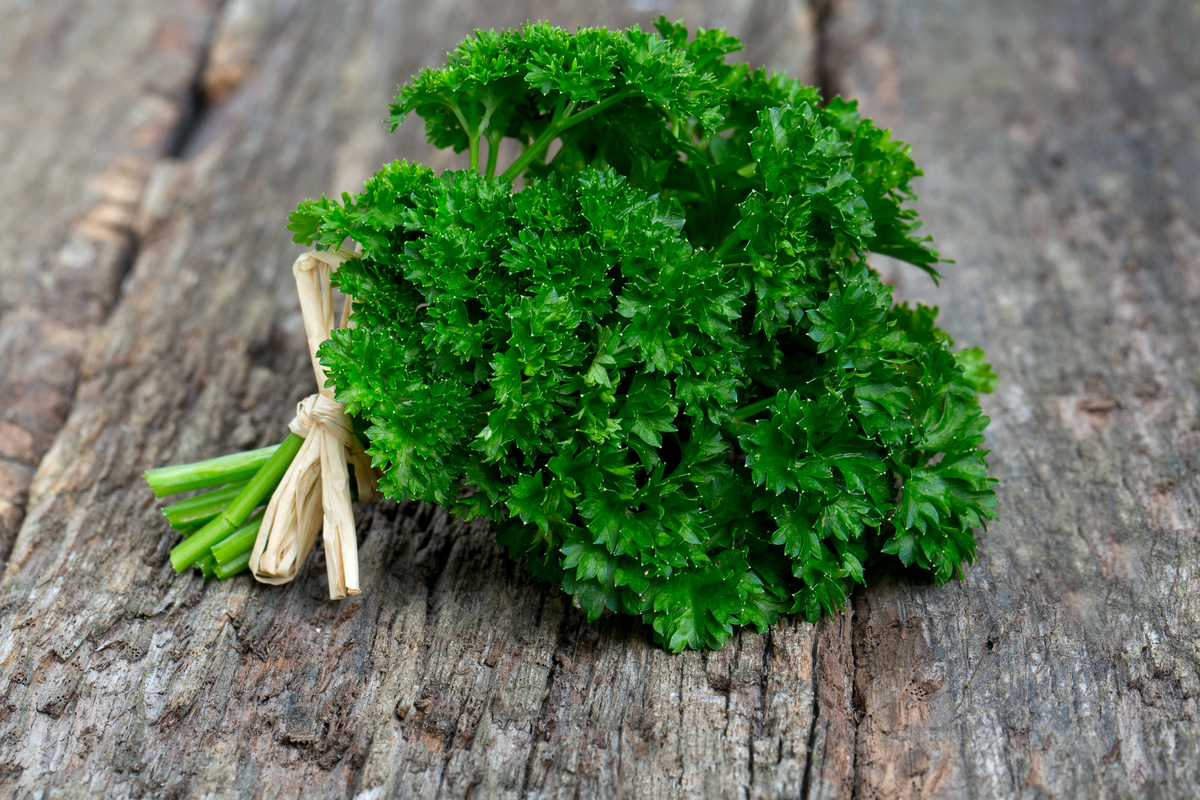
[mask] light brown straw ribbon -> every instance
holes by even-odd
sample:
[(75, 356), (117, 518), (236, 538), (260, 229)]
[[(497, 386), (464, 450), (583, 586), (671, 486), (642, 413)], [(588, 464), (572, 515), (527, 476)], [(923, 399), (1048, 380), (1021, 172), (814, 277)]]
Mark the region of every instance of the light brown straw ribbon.
[[(345, 261), (358, 255), (342, 248), (335, 252), (310, 252), (298, 258), (293, 267), (313, 368), (320, 391), (300, 402), (289, 429), (306, 440), (268, 503), (250, 559), (250, 571), (261, 583), (282, 584), (292, 580), (314, 544), (317, 530), (322, 528), (330, 596), (332, 600), (359, 593), (358, 558), (347, 463), (353, 464), (360, 503), (375, 497), (379, 478), (355, 433), (343, 405), (334, 399), (334, 389), (326, 386), (326, 373), (316, 356), (317, 348), (330, 337), (335, 316), (330, 275)], [(350, 300), (342, 324), (347, 322)]]

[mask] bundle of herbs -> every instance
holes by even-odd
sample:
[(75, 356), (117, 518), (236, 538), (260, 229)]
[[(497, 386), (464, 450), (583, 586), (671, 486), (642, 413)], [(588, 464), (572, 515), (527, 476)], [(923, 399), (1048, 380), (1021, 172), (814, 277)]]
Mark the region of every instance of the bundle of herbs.
[[(356, 242), (362, 253), (338, 267), (335, 283), (353, 299), (353, 327), (335, 330), (317, 353), (392, 498), (413, 497), (493, 521), (498, 540), (538, 578), (559, 584), (593, 620), (606, 610), (643, 617), (666, 649), (720, 647), (739, 624), (763, 629), (785, 614), (833, 612), (870, 567), (894, 557), (944, 583), (975, 557), (974, 530), (993, 518), (994, 492), (981, 445), (986, 424), (976, 398), (995, 380), (978, 348), (954, 352), (931, 307), (898, 305), (864, 257), (873, 251), (912, 263), (936, 279), (938, 255), (918, 233), (910, 181), (919, 174), (907, 147), (859, 116), (854, 103), (837, 98), (825, 104), (812, 86), (724, 60), (740, 43), (722, 31), (689, 32), (660, 18), (657, 32), (581, 30), (573, 34), (542, 24), (466, 39), (442, 68), (425, 70), (401, 91), (390, 112), (393, 130), (412, 111), (422, 116), (432, 144), (469, 153), (469, 168), (436, 175), (424, 165), (399, 162), (384, 166), (357, 196), (306, 201), (290, 218), (296, 241), (326, 251)], [(247, 454), (214, 469), (206, 486), (232, 486), (167, 509), (181, 530), (203, 521), (188, 502), (214, 520), (176, 548), (178, 570), (196, 561), (222, 578), (242, 565), (254, 523), (245, 523), (295, 451), (294, 435), (276, 451)], [(521, 154), (497, 176), (502, 139), (518, 141)]]

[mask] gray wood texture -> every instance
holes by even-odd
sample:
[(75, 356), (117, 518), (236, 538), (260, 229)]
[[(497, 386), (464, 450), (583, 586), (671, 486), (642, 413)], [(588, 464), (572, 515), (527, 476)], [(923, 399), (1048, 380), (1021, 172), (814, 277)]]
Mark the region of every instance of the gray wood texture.
[(994, 475), (1001, 480), (1000, 521), (980, 538), (980, 561), (962, 581), (938, 589), (889, 580), (857, 595), (855, 605), (856, 791), (859, 797), (967, 796), (1194, 797), (1200, 794), (1200, 478), (1200, 395), (1200, 47), (1200, 8), (1193, 2), (932, 2), (840, 4), (828, 35), (840, 90), (864, 99), (864, 110), (910, 141), (927, 175), (919, 207), (943, 253), (957, 261), (938, 292), (910, 270), (897, 271), (902, 296), (939, 304), (959, 343), (984, 345), (1003, 383), (986, 401)]
[(64, 422), (74, 398), (83, 349), (110, 313), (136, 250), (135, 214), (154, 166), (175, 147), (191, 108), (191, 93), (217, 5), (209, 0), (164, 4), (133, 1), (95, 2), (87, 3), (0, 3), (0, 180), (8, 200), (0, 205), (0, 252), (4, 253), (0, 285), (0, 484), (0, 560), (8, 554), (24, 512), (27, 490), (37, 465)]
[[(1192, 1), (877, 0), (579, 3), (213, 1), (0, 3), (0, 175), (14, 200), (0, 207), (0, 559), (0, 797), (961, 797), (1194, 797), (1200, 784), (1198, 535), (1200, 208), (1200, 8)], [(980, 560), (961, 581), (938, 588), (895, 573), (857, 592), (847, 613), (816, 625), (788, 618), (763, 636), (742, 632), (720, 652), (665, 655), (633, 621), (587, 622), (557, 591), (533, 582), (494, 545), (487, 526), (460, 524), (424, 504), (384, 502), (359, 510), (363, 595), (331, 604), (317, 557), (285, 588), (175, 577), (166, 555), (174, 542), (140, 476), (145, 469), (278, 441), (293, 403), (312, 388), (288, 265), (298, 253), (283, 224), (301, 198), (355, 188), (383, 161), (401, 157), (451, 166), (424, 145), (418, 120), (389, 136), (379, 121), (396, 86), (471, 31), (540, 17), (559, 24), (646, 25), (658, 13), (742, 36), (747, 60), (816, 80), (861, 100), (865, 112), (915, 146), (922, 217), (950, 265), (940, 290), (908, 268), (879, 260), (901, 298), (937, 304), (960, 345), (984, 345), (1003, 382), (986, 402), (1002, 518), (980, 537)]]

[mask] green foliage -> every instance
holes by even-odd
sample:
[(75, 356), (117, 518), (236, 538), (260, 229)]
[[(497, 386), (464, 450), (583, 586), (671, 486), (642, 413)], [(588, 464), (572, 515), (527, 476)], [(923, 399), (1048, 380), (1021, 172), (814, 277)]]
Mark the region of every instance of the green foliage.
[[(637, 30), (564, 32), (542, 24), (478, 34), (401, 90), (391, 114), (394, 126), (413, 110), (423, 116), (431, 143), (471, 152), (471, 169), (436, 175), (423, 165), (385, 165), (358, 196), (304, 202), (291, 218), (297, 241), (332, 249), (348, 238), (362, 245), (362, 257), (338, 271), (340, 288), (354, 297), (356, 328), (337, 331), (319, 352), (342, 401), (365, 425), (386, 494), (419, 498), (494, 521), (500, 540), (540, 578), (560, 584), (593, 619), (606, 610), (643, 616), (666, 649), (720, 647), (738, 624), (762, 629), (790, 611), (815, 619), (843, 604), (848, 586), (887, 553), (944, 581), (974, 556), (973, 531), (995, 515), (976, 391), (989, 391), (995, 379), (976, 348), (954, 355), (930, 308), (898, 306), (863, 256), (874, 251), (907, 260), (936, 277), (937, 254), (919, 237), (909, 181), (918, 174), (906, 147), (858, 116), (854, 103), (836, 99), (823, 106), (813, 88), (723, 60), (739, 43), (721, 31), (688, 32), (659, 19), (659, 36)], [(498, 144), (506, 136), (525, 145), (520, 157), (496, 178)]]

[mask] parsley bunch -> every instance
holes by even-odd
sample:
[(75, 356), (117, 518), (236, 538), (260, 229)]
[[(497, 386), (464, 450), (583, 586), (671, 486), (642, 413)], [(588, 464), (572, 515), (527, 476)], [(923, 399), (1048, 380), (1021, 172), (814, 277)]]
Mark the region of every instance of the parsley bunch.
[[(843, 604), (848, 581), (863, 582), (865, 567), (890, 554), (944, 582), (975, 556), (973, 530), (995, 515), (977, 394), (995, 380), (977, 349), (954, 353), (931, 308), (899, 306), (864, 258), (869, 251), (900, 258), (937, 277), (938, 254), (918, 235), (909, 182), (918, 172), (905, 146), (857, 115), (855, 104), (838, 98), (824, 104), (813, 87), (724, 60), (740, 43), (722, 31), (689, 32), (660, 18), (658, 33), (585, 29), (573, 34), (540, 23), (498, 33), (481, 31), (400, 90), (390, 118), (394, 129), (411, 111), (423, 116), (431, 143), (469, 153), (470, 168), (436, 175), (426, 166), (399, 162), (383, 167), (357, 196), (305, 201), (290, 219), (296, 241), (326, 249), (357, 241), (363, 254), (336, 273), (341, 290), (354, 297), (355, 328), (337, 331), (319, 352), (341, 401), (361, 424), (386, 494), (420, 499), (493, 521), (499, 540), (539, 578), (559, 584), (593, 620), (605, 610), (643, 616), (667, 649), (720, 647), (738, 624), (762, 629), (793, 611), (813, 620)], [(522, 144), (521, 155), (497, 177), (499, 144), (506, 137)]]

